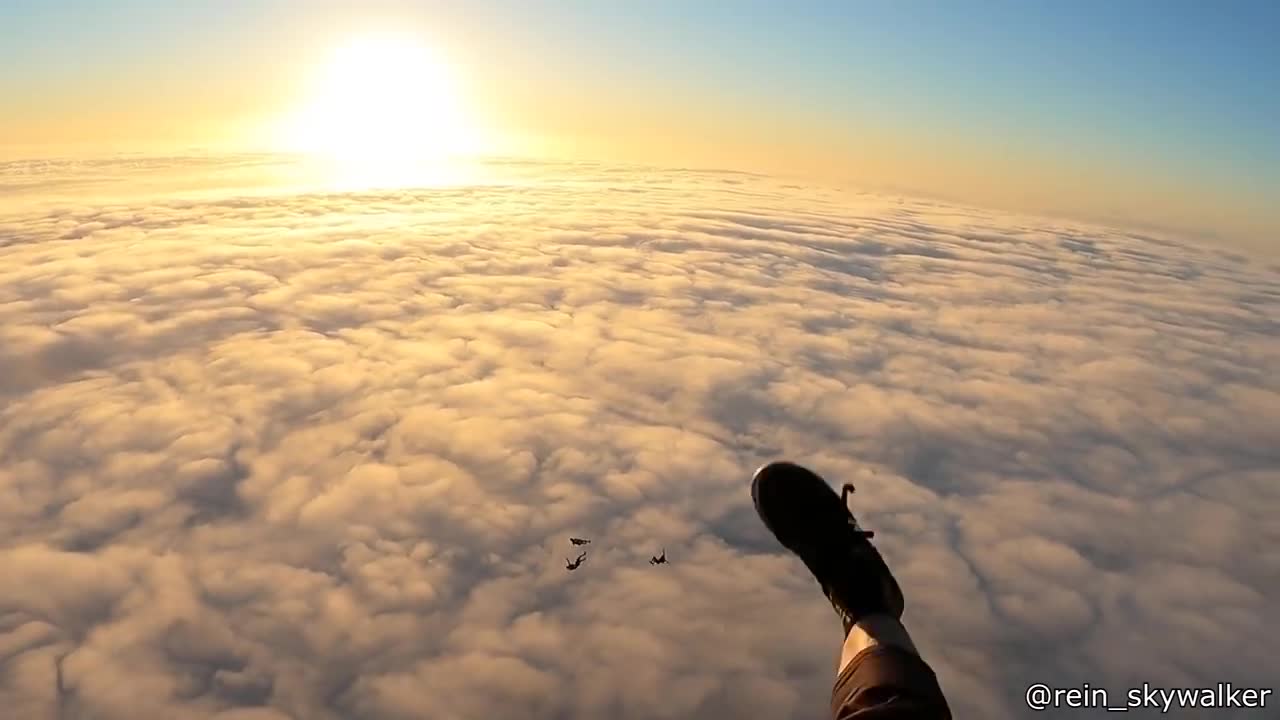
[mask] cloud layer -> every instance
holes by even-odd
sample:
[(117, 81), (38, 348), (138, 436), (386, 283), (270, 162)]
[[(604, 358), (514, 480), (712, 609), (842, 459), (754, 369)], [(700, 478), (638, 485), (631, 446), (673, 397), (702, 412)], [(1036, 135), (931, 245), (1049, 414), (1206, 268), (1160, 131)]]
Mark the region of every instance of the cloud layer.
[[(754, 466), (784, 455), (859, 486), (859, 509), (908, 592), (907, 622), (961, 717), (1021, 717), (1022, 687), (1033, 682), (1111, 686), (1275, 682), (1280, 560), (1280, 284), (1275, 267), (1151, 237), (926, 203), (822, 191), (740, 174), (512, 165), (521, 182), (426, 190), (168, 197), (147, 202), (63, 202), (7, 217), (0, 229), (0, 700), (18, 718), (216, 718), (220, 720), (459, 718), (803, 718), (825, 713), (840, 627), (802, 565), (778, 549), (751, 511), (747, 483)], [(56, 186), (66, 168), (26, 166), (0, 174), (15, 188)], [(581, 571), (565, 573), (569, 534), (596, 538)], [(123, 185), (145, 170), (134, 164), (93, 168)], [(672, 564), (653, 569), (644, 560), (664, 546)]]

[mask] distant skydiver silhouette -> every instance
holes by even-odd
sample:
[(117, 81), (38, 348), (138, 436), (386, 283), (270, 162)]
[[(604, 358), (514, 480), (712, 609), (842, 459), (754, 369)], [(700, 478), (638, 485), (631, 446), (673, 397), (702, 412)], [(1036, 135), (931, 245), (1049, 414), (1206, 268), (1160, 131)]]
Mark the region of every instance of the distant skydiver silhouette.
[(570, 537), (569, 540), (574, 546), (579, 546), (588, 544), (592, 543), (590, 539), (586, 539), (574, 537)]
[(586, 552), (582, 552), (573, 562), (566, 559), (566, 568), (570, 571), (576, 570), (582, 564), (586, 557)]
[(648, 564), (654, 565), (663, 564), (667, 563), (667, 559), (665, 553), (665, 549), (663, 549), (660, 555), (651, 557)]

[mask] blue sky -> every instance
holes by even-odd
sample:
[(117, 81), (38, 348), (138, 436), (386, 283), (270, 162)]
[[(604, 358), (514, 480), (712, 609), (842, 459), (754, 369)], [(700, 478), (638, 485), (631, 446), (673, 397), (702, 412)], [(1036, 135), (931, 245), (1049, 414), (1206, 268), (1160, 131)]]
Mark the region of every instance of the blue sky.
[[(667, 82), (702, 84), (703, 89), (765, 104), (781, 99), (824, 106), (834, 114), (881, 114), (924, 125), (943, 123), (1036, 138), (1080, 137), (1101, 148), (1124, 150), (1134, 143), (1165, 152), (1175, 164), (1196, 155), (1228, 160), (1241, 172), (1262, 178), (1280, 161), (1280, 2), (1100, 1), (875, 2), (735, 0), (731, 2), (654, 0), (642, 3), (607, 0), (504, 2), (479, 0), (460, 10), (439, 2), (369, 3), (388, 12), (416, 12), (473, 27), (504, 20), (519, 26), (500, 30), (542, 51), (555, 49), (557, 62), (589, 65), (616, 78), (645, 73)], [(194, 3), (90, 0), (0, 1), (0, 45), (8, 49), (4, 80), (66, 79), (68, 73), (93, 75), (97, 66), (179, 63), (184, 52), (201, 59), (201, 50), (287, 35), (288, 27), (263, 28), (262, 22), (286, 23), (322, 11), (323, 2), (277, 0)]]
[(1259, 179), (1276, 174), (1280, 151), (1280, 3), (1120, 2), (775, 2), (744, 0), (724, 3), (599, 3), (569, 24), (585, 33), (608, 28), (595, 49), (603, 56), (610, 47), (634, 58), (656, 44), (655, 62), (664, 77), (685, 77), (692, 66), (699, 80), (748, 97), (757, 89), (761, 99), (782, 91), (798, 102), (825, 103), (837, 114), (886, 114), (908, 123), (953, 125), (1051, 142), (1075, 137), (1108, 152), (1133, 151), (1135, 144), (1177, 167), (1198, 158), (1215, 158)]

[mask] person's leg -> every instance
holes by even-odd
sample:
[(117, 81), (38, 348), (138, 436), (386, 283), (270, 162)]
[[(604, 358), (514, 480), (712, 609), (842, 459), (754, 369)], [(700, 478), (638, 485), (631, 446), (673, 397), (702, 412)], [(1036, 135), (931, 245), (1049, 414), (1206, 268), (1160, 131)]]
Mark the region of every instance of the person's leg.
[(846, 636), (831, 700), (833, 718), (837, 720), (886, 720), (896, 718), (912, 718), (918, 720), (950, 720), (950, 711), (932, 668), (923, 660), (901, 621), (889, 615), (873, 615), (859, 619)]
[(759, 516), (783, 546), (798, 555), (812, 573), (842, 620), (845, 636), (832, 699), (833, 714), (837, 719), (916, 718), (923, 720), (949, 720), (950, 712), (933, 672), (921, 657), (901, 621), (905, 604), (901, 588), (870, 539), (872, 534), (859, 529), (846, 503), (820, 476), (798, 465), (779, 461), (760, 468), (752, 479), (752, 497)]

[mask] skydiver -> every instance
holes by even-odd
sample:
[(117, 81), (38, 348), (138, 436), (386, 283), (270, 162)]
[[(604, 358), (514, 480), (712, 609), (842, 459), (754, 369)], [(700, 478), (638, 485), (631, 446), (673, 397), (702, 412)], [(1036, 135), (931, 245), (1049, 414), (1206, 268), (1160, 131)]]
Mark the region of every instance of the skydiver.
[(663, 549), (660, 556), (652, 556), (649, 562), (652, 565), (663, 564), (667, 562), (665, 555), (665, 549)]
[(781, 544), (802, 559), (842, 620), (844, 639), (831, 705), (834, 720), (951, 720), (950, 709), (932, 668), (924, 661), (901, 622), (904, 605), (903, 592), (881, 555), (870, 542), (873, 533), (860, 529), (847, 505), (847, 496), (854, 488), (847, 484), (840, 496), (818, 474), (790, 462), (773, 462), (757, 470), (752, 481), (752, 499), (759, 517)]
[(586, 539), (574, 537), (570, 537), (569, 540), (573, 546), (578, 546), (585, 545), (591, 543), (591, 539)]
[(582, 564), (586, 557), (586, 552), (582, 552), (574, 561), (569, 561), (566, 557), (566, 568), (570, 571), (576, 570)]

